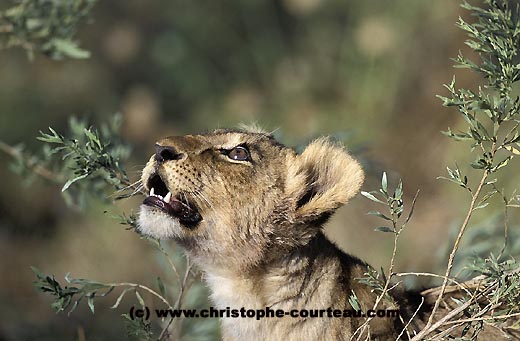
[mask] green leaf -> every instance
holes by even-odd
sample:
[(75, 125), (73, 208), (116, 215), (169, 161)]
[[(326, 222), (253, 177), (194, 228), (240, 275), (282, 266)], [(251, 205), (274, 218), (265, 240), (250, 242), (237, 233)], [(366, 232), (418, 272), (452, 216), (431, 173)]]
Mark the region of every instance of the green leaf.
[(520, 155), (520, 149), (519, 147), (511, 146), (505, 146), (504, 149), (505, 149), (512, 153), (516, 155)]
[(487, 207), (490, 204), (488, 203), (484, 203), (482, 204), (481, 204), (473, 208), (473, 211)]
[(94, 296), (95, 298), (94, 294), (90, 295), (89, 295), (87, 299), (87, 302), (90, 309), (93, 314), (95, 313), (94, 304)]
[(376, 216), (378, 217), (389, 221), (392, 221), (392, 219), (386, 216), (380, 212), (378, 211), (371, 211), (366, 214)]
[(370, 200), (383, 204), (387, 204), (382, 201), (378, 199), (372, 194), (368, 192), (362, 191), (361, 190), (361, 195), (362, 195), (369, 199)]
[(38, 140), (49, 143), (63, 143), (63, 140), (61, 136), (56, 133), (53, 129), (49, 127), (49, 128), (53, 134), (53, 135), (48, 134), (41, 131), (40, 130), (40, 134), (41, 136), (35, 138)]
[(39, 269), (33, 266), (30, 266), (31, 270), (35, 273), (38, 278), (40, 278), (40, 279), (44, 277), (44, 276)]
[(395, 200), (400, 200), (402, 199), (403, 191), (402, 189), (403, 187), (402, 179), (400, 179), (397, 187), (395, 191), (393, 196)]
[(157, 277), (156, 279), (160, 294), (165, 298), (166, 296), (166, 292), (164, 284), (160, 277)]
[(73, 41), (64, 39), (55, 38), (50, 41), (53, 48), (54, 48), (59, 52), (68, 57), (80, 59), (85, 59), (90, 57), (90, 52), (82, 49)]
[(360, 307), (359, 301), (354, 291), (352, 289), (352, 295), (350, 295), (348, 300), (350, 305), (351, 305), (354, 310), (361, 310), (361, 305)]
[(103, 148), (98, 136), (89, 129), (84, 128), (84, 132), (87, 137), (97, 145), (99, 149), (101, 149)]
[(388, 194), (387, 187), (387, 176), (386, 172), (383, 172), (381, 184), (383, 192), (386, 194)]
[(493, 167), (491, 171), (493, 172), (498, 170), (506, 166), (513, 157), (513, 155), (510, 155), (505, 159), (498, 163), (497, 166)]
[(418, 197), (418, 196), (420, 192), (420, 188), (416, 193), (414, 197), (412, 202), (410, 211), (406, 219), (405, 220), (404, 224), (407, 224), (410, 220), (413, 214), (414, 210)]
[(135, 293), (138, 301), (141, 306), (144, 307), (145, 307), (145, 303), (142, 297), (137, 290), (138, 289), (135, 289)]
[(114, 305), (110, 307), (113, 309), (117, 308), (120, 304), (122, 300), (122, 299), (128, 291), (134, 290), (135, 289), (131, 287), (129, 288), (124, 289), (118, 297)]
[(494, 196), (494, 195), (499, 192), (496, 189), (489, 192), (485, 195), (484, 196), (480, 201), (478, 205), (480, 205), (484, 203)]
[(391, 233), (395, 233), (396, 232), (392, 229), (391, 228), (382, 226), (383, 227), (377, 227), (373, 230), (379, 232)]
[(87, 173), (88, 174), (83, 174), (72, 179), (70, 179), (66, 182), (62, 188), (62, 192), (66, 191), (73, 183), (82, 179), (86, 178), (89, 174)]

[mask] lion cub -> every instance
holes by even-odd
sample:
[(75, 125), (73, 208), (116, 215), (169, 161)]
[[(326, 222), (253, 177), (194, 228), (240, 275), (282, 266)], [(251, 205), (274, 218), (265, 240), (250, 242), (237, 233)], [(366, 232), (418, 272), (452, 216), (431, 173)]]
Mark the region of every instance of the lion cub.
[[(284, 146), (267, 133), (217, 129), (214, 133), (163, 138), (156, 143), (155, 152), (144, 169), (142, 176), (143, 183), (150, 194), (144, 201), (140, 211), (139, 224), (141, 233), (160, 238), (170, 238), (182, 245), (186, 252), (202, 270), (217, 308), (299, 311), (303, 309), (312, 310), (337, 309), (344, 311), (353, 309), (348, 298), (355, 293), (364, 311), (372, 308), (377, 295), (355, 279), (363, 276), (367, 268), (365, 263), (342, 252), (323, 235), (322, 227), (330, 216), (358, 192), (364, 177), (362, 168), (342, 147), (322, 138), (313, 142), (300, 154)], [(251, 318), (222, 318), (222, 332), (225, 340), (348, 340), (366, 319), (357, 317), (305, 316)], [(398, 316), (391, 318), (373, 318), (369, 327), (370, 338), (376, 340), (394, 340), (402, 329)], [(397, 309), (380, 303), (379, 309)]]

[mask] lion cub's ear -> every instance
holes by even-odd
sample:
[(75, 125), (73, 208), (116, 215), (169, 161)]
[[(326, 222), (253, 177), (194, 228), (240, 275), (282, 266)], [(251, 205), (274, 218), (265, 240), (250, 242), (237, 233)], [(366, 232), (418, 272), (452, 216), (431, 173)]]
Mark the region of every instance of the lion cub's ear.
[(330, 216), (337, 208), (344, 204), (358, 192), (364, 179), (364, 173), (359, 163), (350, 156), (342, 146), (331, 142), (325, 138), (320, 138), (306, 147), (302, 154), (291, 156), (288, 161), (288, 175), (286, 185), (286, 193), (294, 202), (295, 210), (294, 214), (295, 222), (307, 222)]

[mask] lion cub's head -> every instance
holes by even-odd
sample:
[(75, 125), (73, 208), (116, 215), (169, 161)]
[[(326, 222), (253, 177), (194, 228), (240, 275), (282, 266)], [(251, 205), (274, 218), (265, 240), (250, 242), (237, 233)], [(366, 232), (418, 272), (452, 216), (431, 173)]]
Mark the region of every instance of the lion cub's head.
[(315, 140), (300, 154), (282, 145), (265, 133), (238, 131), (218, 130), (209, 134), (165, 138), (156, 142), (155, 151), (143, 171), (142, 181), (149, 194), (140, 209), (139, 224), (142, 233), (159, 238), (172, 238), (184, 246), (189, 254), (203, 264), (245, 270), (306, 244), (319, 230), (324, 221), (339, 207), (357, 193), (363, 180), (362, 168), (343, 148), (324, 139)]

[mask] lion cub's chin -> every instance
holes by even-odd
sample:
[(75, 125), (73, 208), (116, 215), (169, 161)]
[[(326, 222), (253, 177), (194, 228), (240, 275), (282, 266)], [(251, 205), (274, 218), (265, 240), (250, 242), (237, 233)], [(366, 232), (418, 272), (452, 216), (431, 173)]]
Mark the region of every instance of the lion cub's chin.
[(165, 214), (147, 206), (141, 204), (138, 221), (138, 231), (143, 234), (152, 237), (162, 239), (167, 239), (178, 238), (179, 234), (183, 227), (178, 220), (170, 217)]

